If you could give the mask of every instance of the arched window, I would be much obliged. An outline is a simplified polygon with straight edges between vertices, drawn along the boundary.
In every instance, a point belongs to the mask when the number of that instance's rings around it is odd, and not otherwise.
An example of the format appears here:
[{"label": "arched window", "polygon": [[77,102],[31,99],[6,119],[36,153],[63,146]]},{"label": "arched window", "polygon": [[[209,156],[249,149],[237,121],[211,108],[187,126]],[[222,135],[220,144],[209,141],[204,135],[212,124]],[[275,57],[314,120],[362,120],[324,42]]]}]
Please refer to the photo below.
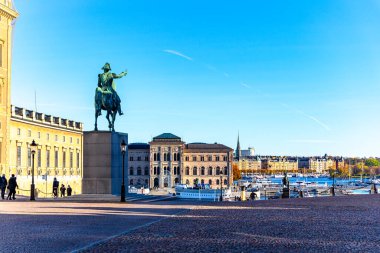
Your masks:
[{"label": "arched window", "polygon": [[157,155],[158,154],[154,153],[154,161],[157,161]]},{"label": "arched window", "polygon": [[130,185],[133,185],[133,179],[130,180]]},{"label": "arched window", "polygon": [[225,185],[229,184],[227,183],[227,179],[224,179],[224,185]]},{"label": "arched window", "polygon": [[189,180],[187,178],[186,182],[187,186],[189,184]]},{"label": "arched window", "polygon": [[201,167],[201,175],[205,175],[205,168],[203,167]]},{"label": "arched window", "polygon": [[130,166],[129,175],[133,175],[134,173],[133,174],[134,170],[132,166],[131,168]]},{"label": "arched window", "polygon": [[139,178],[137,181],[137,185],[141,185],[141,180]]},{"label": "arched window", "polygon": [[167,155],[168,154],[164,153],[164,161],[167,161]]},{"label": "arched window", "polygon": [[172,160],[170,158],[170,153],[167,153],[167,161],[168,161]]},{"label": "arched window", "polygon": [[180,153],[177,153],[177,161],[180,161]]},{"label": "arched window", "polygon": [[220,168],[221,167],[217,167],[216,170],[216,175],[220,175],[220,171],[221,173]]},{"label": "arched window", "polygon": [[144,175],[149,175],[149,168],[147,167],[145,167]]},{"label": "arched window", "polygon": [[228,175],[228,171],[227,167],[224,167],[224,175]]},{"label": "arched window", "polygon": [[186,167],[185,172],[186,175],[189,175],[189,167]]},{"label": "arched window", "polygon": [[213,172],[212,167],[209,167],[208,170],[208,175],[213,175]]},{"label": "arched window", "polygon": [[216,181],[216,185],[219,185],[220,183],[218,178]]},{"label": "arched window", "polygon": [[197,175],[197,167],[194,167],[193,170],[193,175]]},{"label": "arched window", "polygon": [[157,174],[160,175],[160,167],[157,167]]},{"label": "arched window", "polygon": [[157,153],[157,161],[160,161],[160,153]]},{"label": "arched window", "polygon": [[142,173],[142,171],[140,167],[138,167],[137,170],[137,175],[141,175]]},{"label": "arched window", "polygon": [[213,180],[209,179],[209,185],[212,185],[212,181]]}]

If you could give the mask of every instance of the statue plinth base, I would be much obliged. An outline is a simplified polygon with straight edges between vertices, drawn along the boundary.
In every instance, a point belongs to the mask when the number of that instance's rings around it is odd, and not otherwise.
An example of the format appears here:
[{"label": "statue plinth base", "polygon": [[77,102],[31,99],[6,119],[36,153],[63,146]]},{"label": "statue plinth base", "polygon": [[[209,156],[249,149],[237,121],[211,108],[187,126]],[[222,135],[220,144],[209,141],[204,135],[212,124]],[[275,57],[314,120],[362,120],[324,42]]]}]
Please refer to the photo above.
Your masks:
[{"label": "statue plinth base", "polygon": [[290,196],[290,189],[288,188],[283,188],[282,198],[289,198]]},{"label": "statue plinth base", "polygon": [[[128,145],[128,134],[124,133],[104,131],[85,131],[83,139],[84,140],[83,147],[83,171],[82,190],[83,194],[109,194],[120,195],[122,180],[122,154],[120,148],[120,144],[123,139]],[[128,150],[125,155],[124,170],[125,168],[125,184],[128,185],[127,174],[126,172],[128,167]]]}]

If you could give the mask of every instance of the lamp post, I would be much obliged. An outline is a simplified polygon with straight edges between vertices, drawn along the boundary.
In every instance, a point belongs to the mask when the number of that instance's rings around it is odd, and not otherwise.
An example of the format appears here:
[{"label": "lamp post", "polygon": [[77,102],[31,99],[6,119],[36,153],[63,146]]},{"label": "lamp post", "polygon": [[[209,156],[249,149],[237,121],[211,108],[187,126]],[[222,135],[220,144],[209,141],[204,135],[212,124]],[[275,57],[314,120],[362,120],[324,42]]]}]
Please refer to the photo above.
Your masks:
[{"label": "lamp post", "polygon": [[223,189],[222,185],[223,181],[222,182],[223,178],[223,173],[220,169],[220,200],[222,203],[223,199],[223,194],[222,189]]},{"label": "lamp post", "polygon": [[121,194],[121,198],[120,202],[126,202],[125,197],[125,170],[124,165],[126,149],[127,145],[123,139],[120,145],[122,156],[122,177]]},{"label": "lamp post", "polygon": [[37,145],[34,140],[33,140],[30,146],[31,150],[32,160],[32,180],[30,198],[31,201],[35,201],[35,192],[34,175],[34,160],[35,154],[37,147]]}]

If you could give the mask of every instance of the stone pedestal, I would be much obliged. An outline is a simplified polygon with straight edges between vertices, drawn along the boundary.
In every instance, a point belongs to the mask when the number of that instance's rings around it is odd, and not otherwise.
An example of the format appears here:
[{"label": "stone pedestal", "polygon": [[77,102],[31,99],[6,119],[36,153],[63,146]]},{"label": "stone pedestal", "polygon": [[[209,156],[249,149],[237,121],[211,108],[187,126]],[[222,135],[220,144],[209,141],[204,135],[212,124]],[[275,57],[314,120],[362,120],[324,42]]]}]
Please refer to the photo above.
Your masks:
[{"label": "stone pedestal", "polygon": [[[128,134],[124,133],[103,131],[84,131],[83,164],[83,173],[82,190],[83,194],[109,194],[120,195],[122,179],[122,154],[120,148],[120,144],[123,139],[128,145]],[[128,165],[128,149],[125,155],[125,185],[128,185],[127,171]]]},{"label": "stone pedestal", "polygon": [[282,198],[289,198],[290,196],[290,189],[288,188],[283,188]]}]

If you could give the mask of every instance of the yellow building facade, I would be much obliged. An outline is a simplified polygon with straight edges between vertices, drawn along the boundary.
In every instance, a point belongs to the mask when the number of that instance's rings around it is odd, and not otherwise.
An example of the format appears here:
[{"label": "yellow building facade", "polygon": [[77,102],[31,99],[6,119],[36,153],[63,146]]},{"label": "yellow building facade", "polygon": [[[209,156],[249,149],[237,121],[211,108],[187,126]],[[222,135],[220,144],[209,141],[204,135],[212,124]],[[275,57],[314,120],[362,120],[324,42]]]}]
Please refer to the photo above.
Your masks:
[{"label": "yellow building facade", "polygon": [[[61,184],[70,185],[73,190],[73,194],[78,194],[82,192],[83,163],[82,161],[83,153],[83,127],[82,123],[20,108],[11,105],[11,56],[12,34],[13,24],[18,15],[13,6],[12,1],[8,0],[0,0],[0,174],[5,174],[8,179],[12,173],[16,175],[19,188],[17,194],[30,195],[30,186],[32,179],[32,162],[34,159],[34,176],[37,193],[40,197],[51,196],[53,180],[55,176]],[[33,160],[30,145],[34,139],[38,146]]]},{"label": "yellow building facade", "polygon": [[17,18],[18,14],[13,8],[12,1],[4,0],[0,0],[0,170],[4,171],[9,165],[9,151],[8,146],[10,138],[10,117],[11,105],[10,101],[11,81],[11,58],[12,37],[13,23],[14,19]]},{"label": "yellow building facade", "polygon": [[34,157],[34,172],[36,189],[40,196],[51,196],[53,179],[56,177],[58,181],[66,186],[70,185],[73,190],[73,194],[78,194],[82,192],[82,182],[83,172],[82,168],[83,144],[83,127],[82,123],[48,115],[12,106],[10,122],[10,141],[8,146],[9,152],[9,164],[8,169],[2,172],[7,175],[15,174],[19,185],[19,193],[25,195],[29,191],[32,177],[32,165],[33,159],[31,153],[30,145],[34,139],[37,145],[37,150]]}]

